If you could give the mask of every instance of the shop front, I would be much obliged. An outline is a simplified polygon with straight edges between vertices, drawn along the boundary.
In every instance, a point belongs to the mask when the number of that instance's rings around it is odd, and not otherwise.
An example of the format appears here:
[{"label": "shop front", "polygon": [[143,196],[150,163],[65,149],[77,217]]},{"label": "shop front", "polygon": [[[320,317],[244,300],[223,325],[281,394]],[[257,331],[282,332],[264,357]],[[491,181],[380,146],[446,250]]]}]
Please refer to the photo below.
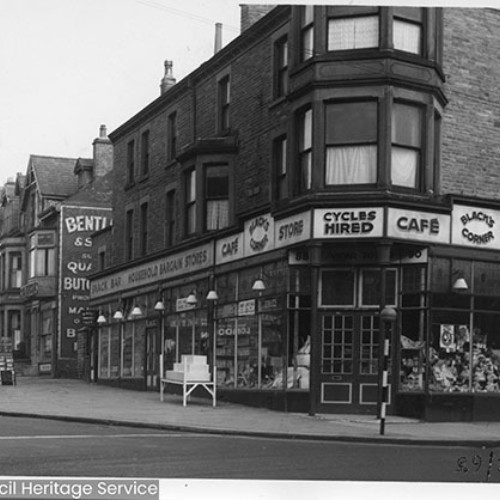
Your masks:
[{"label": "shop front", "polygon": [[[171,370],[184,354],[203,355],[216,379],[219,399],[287,411],[377,414],[380,398],[383,335],[388,335],[390,343],[388,413],[435,420],[461,420],[498,418],[500,390],[500,336],[495,329],[500,311],[500,240],[495,221],[500,219],[500,210],[454,203],[433,212],[387,206],[317,209],[276,221],[268,214],[248,221],[242,232],[170,256],[92,280],[92,305],[109,319],[99,327],[99,382],[157,390],[162,370]],[[396,320],[389,329],[381,322],[380,311],[388,306],[396,312]],[[114,319],[117,309],[123,313],[122,319]]]}]

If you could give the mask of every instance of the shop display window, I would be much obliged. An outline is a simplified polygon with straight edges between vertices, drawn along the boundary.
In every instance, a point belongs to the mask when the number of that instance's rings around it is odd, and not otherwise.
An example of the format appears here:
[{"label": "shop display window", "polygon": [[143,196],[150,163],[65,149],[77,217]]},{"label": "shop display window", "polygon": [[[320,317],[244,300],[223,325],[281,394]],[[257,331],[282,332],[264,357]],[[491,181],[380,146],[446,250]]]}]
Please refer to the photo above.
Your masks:
[{"label": "shop display window", "polygon": [[134,347],[133,336],[133,325],[130,323],[126,323],[123,328],[122,349],[122,371],[121,375],[124,377],[131,377],[133,374],[133,351]]},{"label": "shop display window", "polygon": [[132,375],[136,378],[140,378],[144,377],[145,373],[144,369],[145,353],[145,347],[146,343],[145,338],[145,321],[140,321],[135,323],[134,327],[134,332],[133,367],[133,371]]},{"label": "shop display window", "polygon": [[119,325],[115,324],[111,327],[110,350],[110,370],[109,374],[110,378],[117,378],[119,375],[121,356],[120,349],[120,338]]},{"label": "shop display window", "polygon": [[109,378],[110,352],[110,328],[100,330],[99,341],[99,378]]}]

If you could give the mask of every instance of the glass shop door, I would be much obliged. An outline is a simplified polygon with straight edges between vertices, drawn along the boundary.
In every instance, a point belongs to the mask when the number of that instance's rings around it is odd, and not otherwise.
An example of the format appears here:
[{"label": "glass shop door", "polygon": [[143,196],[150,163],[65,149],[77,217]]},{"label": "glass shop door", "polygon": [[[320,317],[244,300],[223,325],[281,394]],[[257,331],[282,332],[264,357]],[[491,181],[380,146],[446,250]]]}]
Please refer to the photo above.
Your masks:
[{"label": "glass shop door", "polygon": [[378,313],[353,311],[342,313],[325,312],[321,314],[321,338],[322,346],[320,370],[320,392],[319,411],[326,413],[364,413],[376,415],[377,408],[379,361],[380,323]]}]

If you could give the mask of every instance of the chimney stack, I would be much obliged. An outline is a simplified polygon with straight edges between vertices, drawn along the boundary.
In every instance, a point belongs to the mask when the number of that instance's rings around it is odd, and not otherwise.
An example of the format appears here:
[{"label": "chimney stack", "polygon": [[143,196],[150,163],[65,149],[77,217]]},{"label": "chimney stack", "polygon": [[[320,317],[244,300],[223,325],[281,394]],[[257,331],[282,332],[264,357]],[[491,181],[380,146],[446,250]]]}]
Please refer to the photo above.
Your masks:
[{"label": "chimney stack", "polygon": [[276,5],[262,4],[240,4],[240,32],[244,32],[246,30],[259,20],[276,7]]},{"label": "chimney stack", "polygon": [[222,23],[216,23],[215,26],[215,35],[214,50],[214,54],[218,53],[221,50],[222,46]]},{"label": "chimney stack", "polygon": [[165,74],[161,81],[160,87],[161,91],[161,94],[163,94],[176,84],[176,80],[173,76],[173,70],[172,72],[173,63],[172,61],[166,60],[164,63],[165,70]]},{"label": "chimney stack", "polygon": [[93,141],[93,178],[101,177],[113,169],[113,147],[111,142],[107,136],[107,130],[105,125],[101,125],[99,131],[99,137]]}]

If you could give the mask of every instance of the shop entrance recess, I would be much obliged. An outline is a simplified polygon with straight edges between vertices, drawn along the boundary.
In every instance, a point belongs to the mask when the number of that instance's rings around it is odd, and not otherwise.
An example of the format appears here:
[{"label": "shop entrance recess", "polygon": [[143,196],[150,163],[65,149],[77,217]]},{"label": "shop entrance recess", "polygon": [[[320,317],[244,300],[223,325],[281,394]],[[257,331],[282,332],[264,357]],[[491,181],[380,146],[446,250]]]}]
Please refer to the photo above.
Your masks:
[{"label": "shop entrance recess", "polygon": [[375,414],[377,406],[380,343],[381,335],[379,313],[355,312],[342,313],[323,313],[321,317],[321,331],[322,353],[320,368],[320,411],[340,413],[366,413]]}]

